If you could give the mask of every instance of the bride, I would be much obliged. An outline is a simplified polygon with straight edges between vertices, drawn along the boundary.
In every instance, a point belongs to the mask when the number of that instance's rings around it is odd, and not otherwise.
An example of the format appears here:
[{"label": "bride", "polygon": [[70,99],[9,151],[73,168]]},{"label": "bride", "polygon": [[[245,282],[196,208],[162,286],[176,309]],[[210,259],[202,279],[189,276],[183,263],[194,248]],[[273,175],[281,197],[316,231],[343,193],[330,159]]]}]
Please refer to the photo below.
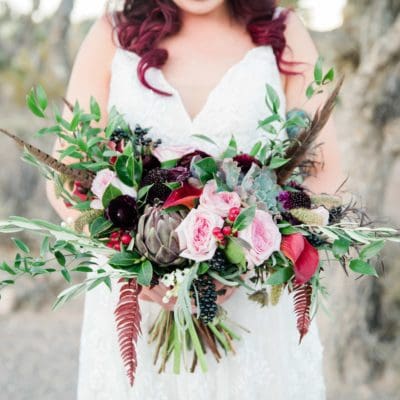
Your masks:
[{"label": "bride", "polygon": [[[281,100],[281,114],[298,106],[313,114],[324,99],[324,94],[306,103],[305,88],[313,79],[313,70],[318,54],[309,34],[294,12],[276,5],[274,0],[125,0],[122,12],[109,12],[96,21],[82,44],[75,61],[66,96],[70,101],[78,100],[83,107],[88,108],[90,96],[95,96],[102,108],[103,116],[100,126],[107,125],[107,114],[114,105],[132,126],[151,127],[152,135],[168,144],[206,146],[191,135],[199,133],[208,134],[222,149],[234,133],[241,149],[248,150],[262,132],[256,130],[258,121],[269,116],[264,100],[266,82],[274,87]],[[137,342],[138,365],[134,387],[129,387],[120,356],[113,316],[118,294],[116,286],[111,293],[106,287],[97,287],[86,294],[81,340],[78,400],[170,400],[174,399],[207,400],[289,400],[293,399],[325,400],[321,345],[315,320],[311,325],[310,332],[299,346],[291,295],[285,292],[277,306],[261,308],[248,300],[244,289],[231,290],[218,299],[232,318],[250,330],[236,346],[236,355],[229,355],[217,364],[211,355],[208,359],[209,371],[205,374],[198,369],[194,373],[184,372],[175,376],[171,370],[159,375],[153,364],[153,348],[147,344],[147,331],[161,307],[169,307],[162,302],[165,286],[141,291],[142,335]],[[324,166],[306,181],[308,188],[317,192],[333,192],[343,181],[332,119],[320,135],[323,143]],[[47,188],[50,203],[64,220],[77,217],[78,211],[66,208],[55,196],[50,180]],[[56,157],[66,143],[56,141],[53,153]],[[69,117],[67,108],[63,113]]]}]

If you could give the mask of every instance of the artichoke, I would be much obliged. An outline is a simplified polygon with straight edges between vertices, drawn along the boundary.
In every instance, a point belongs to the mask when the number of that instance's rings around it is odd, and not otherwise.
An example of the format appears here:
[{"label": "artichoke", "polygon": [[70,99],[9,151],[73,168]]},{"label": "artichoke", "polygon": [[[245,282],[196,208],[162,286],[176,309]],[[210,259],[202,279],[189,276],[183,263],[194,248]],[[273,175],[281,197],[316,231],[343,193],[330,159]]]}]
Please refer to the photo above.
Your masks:
[{"label": "artichoke", "polygon": [[186,216],[188,212],[185,210],[181,210],[167,213],[159,207],[153,206],[147,206],[143,214],[139,219],[135,243],[137,251],[143,256],[162,267],[175,266],[184,262],[183,258],[179,257],[180,250],[178,236],[175,230]]}]

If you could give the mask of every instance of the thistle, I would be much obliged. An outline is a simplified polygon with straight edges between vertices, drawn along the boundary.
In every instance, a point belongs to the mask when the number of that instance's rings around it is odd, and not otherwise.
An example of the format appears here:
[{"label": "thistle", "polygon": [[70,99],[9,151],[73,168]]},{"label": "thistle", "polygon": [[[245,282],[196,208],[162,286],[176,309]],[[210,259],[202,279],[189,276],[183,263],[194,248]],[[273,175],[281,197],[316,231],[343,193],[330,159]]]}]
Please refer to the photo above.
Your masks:
[{"label": "thistle", "polygon": [[327,195],[322,194],[320,195],[315,195],[311,196],[311,201],[313,205],[318,206],[323,206],[329,210],[339,207],[342,205],[342,200],[339,196]]},{"label": "thistle", "polygon": [[282,294],[283,290],[283,286],[282,284],[280,285],[274,285],[271,287],[270,300],[272,305],[274,306],[278,304]]}]

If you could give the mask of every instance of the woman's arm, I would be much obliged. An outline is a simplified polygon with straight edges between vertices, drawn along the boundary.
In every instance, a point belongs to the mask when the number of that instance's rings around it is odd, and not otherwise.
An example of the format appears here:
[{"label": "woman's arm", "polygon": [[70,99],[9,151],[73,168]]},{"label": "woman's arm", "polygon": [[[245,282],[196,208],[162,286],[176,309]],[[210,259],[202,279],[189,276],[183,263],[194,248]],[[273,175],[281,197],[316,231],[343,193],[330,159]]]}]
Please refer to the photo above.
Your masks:
[{"label": "woman's arm", "polygon": [[[305,63],[288,67],[303,74],[286,76],[285,83],[285,89],[287,105],[287,110],[295,108],[301,108],[313,115],[318,108],[323,104],[327,97],[326,93],[317,95],[308,101],[305,94],[308,84],[314,80],[314,67],[319,55],[315,45],[309,33],[299,18],[294,12],[290,12],[287,18],[287,27],[285,33],[287,43],[287,47],[283,55],[284,60]],[[314,176],[308,177],[305,181],[305,185],[312,191],[318,193],[334,193],[344,181],[346,178],[342,170],[343,166],[341,161],[340,152],[337,140],[333,117],[331,117],[319,136],[318,143],[322,143],[321,149],[322,156],[318,161],[322,162],[314,171]]]},{"label": "woman's arm", "polygon": [[[81,107],[86,110],[90,110],[90,97],[93,96],[98,102],[100,106],[102,115],[101,121],[96,125],[100,127],[105,127],[107,123],[107,104],[109,93],[110,71],[112,58],[115,51],[115,46],[112,40],[112,28],[105,14],[95,22],[82,43],[75,60],[69,82],[66,97],[72,104],[78,101]],[[59,216],[65,221],[70,219],[74,220],[80,215],[79,211],[71,208],[67,208],[61,198],[57,199],[54,189],[54,183],[48,179],[46,185],[46,189],[48,200]],[[53,157],[59,158],[58,151],[64,149],[66,144],[63,140],[57,139],[54,144],[53,151]],[[63,117],[68,120],[71,118],[71,114],[66,106],[63,111]],[[62,162],[69,163],[76,162],[76,160],[69,157],[65,157]]]}]

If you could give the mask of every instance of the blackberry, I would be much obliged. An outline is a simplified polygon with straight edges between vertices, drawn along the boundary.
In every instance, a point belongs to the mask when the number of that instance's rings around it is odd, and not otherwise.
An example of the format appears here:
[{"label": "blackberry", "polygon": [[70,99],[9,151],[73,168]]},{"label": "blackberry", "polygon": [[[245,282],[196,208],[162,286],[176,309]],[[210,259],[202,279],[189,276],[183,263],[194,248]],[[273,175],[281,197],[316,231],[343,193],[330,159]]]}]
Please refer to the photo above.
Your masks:
[{"label": "blackberry", "polygon": [[[216,302],[217,298],[217,294],[215,284],[210,276],[205,273],[198,278],[193,281],[198,293],[200,312],[199,318],[202,322],[206,324],[213,321],[217,313],[218,309]],[[195,294],[193,294],[194,299],[197,306],[197,298]]]},{"label": "blackberry", "polygon": [[307,239],[310,244],[314,247],[319,247],[326,243],[327,242],[316,235],[312,234],[309,236],[307,236]]},{"label": "blackberry", "polygon": [[343,210],[341,206],[334,208],[329,211],[329,224],[334,224],[340,222],[343,217]]},{"label": "blackberry", "polygon": [[154,185],[150,189],[147,196],[147,201],[153,205],[156,201],[157,198],[161,201],[165,201],[171,192],[171,190],[165,184],[168,180],[168,171],[164,169],[158,168],[154,168],[149,171],[142,179],[142,186]]},{"label": "blackberry", "polygon": [[210,269],[212,269],[217,272],[222,272],[226,270],[229,265],[229,263],[225,256],[224,251],[221,249],[217,249],[214,255],[214,256],[209,262]]}]

